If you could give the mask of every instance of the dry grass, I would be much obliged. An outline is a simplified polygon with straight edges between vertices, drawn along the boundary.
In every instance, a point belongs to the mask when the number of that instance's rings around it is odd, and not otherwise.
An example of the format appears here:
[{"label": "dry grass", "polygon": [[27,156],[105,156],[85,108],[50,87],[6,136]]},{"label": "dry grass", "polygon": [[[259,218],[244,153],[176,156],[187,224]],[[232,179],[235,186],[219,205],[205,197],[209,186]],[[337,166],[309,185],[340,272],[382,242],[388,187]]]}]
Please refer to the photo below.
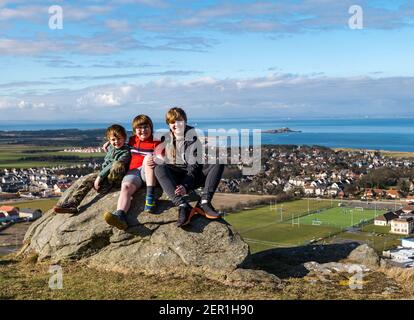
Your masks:
[{"label": "dry grass", "polygon": [[[149,276],[141,274],[125,274],[91,269],[80,263],[70,263],[62,264],[63,276],[63,289],[53,290],[49,288],[48,283],[51,275],[48,271],[51,264],[46,262],[36,263],[37,256],[33,255],[19,261],[12,256],[0,258],[0,299],[15,299],[22,300],[51,299],[55,300],[66,299],[95,299],[102,300],[109,299],[168,300],[172,299],[213,300],[225,299],[232,300],[244,299],[249,300],[338,299],[396,299],[407,298],[411,295],[402,290],[389,294],[384,293],[384,288],[390,285],[390,280],[381,273],[375,272],[367,277],[366,285],[363,290],[355,290],[343,285],[348,279],[342,275],[337,275],[328,282],[315,281],[316,277],[308,276],[283,280],[284,289],[267,289],[251,288],[247,289],[231,287],[207,279],[200,275],[194,275],[190,277],[164,276]],[[413,274],[406,274],[405,282],[411,281]],[[410,286],[410,293],[414,289]],[[400,278],[401,274],[396,275]]]},{"label": "dry grass", "polygon": [[[383,155],[384,157],[393,158],[404,158],[409,159],[414,158],[414,152],[391,151],[384,150],[379,150],[382,156]],[[368,150],[362,149],[344,148],[333,148],[334,151],[350,151],[348,152],[355,151],[360,151],[364,150],[370,152],[379,151],[377,150]]]},{"label": "dry grass", "polygon": [[277,198],[276,196],[260,195],[241,194],[221,193],[216,193],[213,199],[213,204],[216,208],[227,209],[233,208],[237,205],[241,205],[247,207],[251,207],[257,204],[261,204],[265,203],[268,204]]},{"label": "dry grass", "polygon": [[407,294],[407,298],[413,299],[414,297],[414,269],[410,268],[406,269],[394,267],[387,267],[385,268],[383,267],[378,270],[383,273],[387,276],[395,280],[404,290]]}]

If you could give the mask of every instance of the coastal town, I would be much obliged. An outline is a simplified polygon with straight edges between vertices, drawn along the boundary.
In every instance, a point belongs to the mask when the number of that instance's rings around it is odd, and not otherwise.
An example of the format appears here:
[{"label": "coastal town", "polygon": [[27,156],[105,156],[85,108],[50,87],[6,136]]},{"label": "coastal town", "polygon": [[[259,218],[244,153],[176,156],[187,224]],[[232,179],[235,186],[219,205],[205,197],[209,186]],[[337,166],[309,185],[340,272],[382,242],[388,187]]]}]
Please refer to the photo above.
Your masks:
[{"label": "coastal town", "polygon": [[[347,201],[364,202],[358,206],[373,209],[374,203],[388,203],[386,212],[375,217],[373,222],[375,226],[389,228],[388,233],[405,237],[414,232],[414,161],[410,159],[388,157],[378,151],[356,150],[338,150],[317,146],[300,146],[280,145],[276,146],[261,146],[261,171],[254,175],[242,175],[243,166],[249,166],[252,162],[235,161],[228,165],[219,186],[218,191],[222,193],[231,193],[280,196],[280,200],[303,199],[329,199],[337,201],[339,205]],[[4,226],[22,221],[33,221],[42,215],[42,210],[20,208],[17,202],[22,200],[43,199],[59,197],[78,179],[89,173],[100,169],[100,160],[92,162],[67,166],[56,166],[48,168],[22,168],[0,169],[0,201],[16,201],[15,205],[8,203],[0,207],[0,224]],[[407,259],[402,262],[401,257],[412,251],[414,257],[414,248],[408,248],[405,240],[404,245],[383,254],[402,266],[414,266],[414,261]],[[95,153],[100,152],[100,148],[87,147],[83,148],[65,148],[63,152]]]},{"label": "coastal town", "polygon": [[99,165],[95,163],[88,163],[88,164],[55,167],[48,168],[8,169],[0,169],[0,200],[20,199],[32,199],[47,198],[61,196],[64,191],[69,188],[71,184],[86,173],[90,173],[94,170],[99,168]]},{"label": "coastal town", "polygon": [[[262,169],[260,173],[254,176],[225,177],[219,187],[221,192],[233,192],[267,194],[290,193],[309,197],[359,199],[365,200],[392,199],[400,199],[414,195],[414,180],[407,177],[386,177],[381,181],[382,177],[373,176],[373,173],[389,173],[381,171],[406,170],[414,169],[414,161],[410,159],[398,159],[386,157],[378,151],[353,150],[349,151],[343,150],[335,151],[331,149],[322,147],[292,146],[270,146],[262,148]],[[378,187],[385,184],[391,187],[383,188]]]},{"label": "coastal town", "polygon": [[[322,147],[292,146],[264,146],[261,151],[262,161],[260,172],[255,175],[243,176],[240,169],[246,164],[228,165],[219,187],[219,192],[276,195],[282,193],[311,197],[346,199],[377,200],[385,199],[398,200],[406,199],[414,201],[414,161],[410,159],[398,159],[386,157],[377,151],[358,151],[334,150]],[[0,169],[0,199],[25,198],[46,198],[60,195],[78,178],[95,170],[99,170],[100,161],[63,167],[59,166],[49,168],[7,169]],[[389,172],[394,170],[405,170],[408,176],[388,177]],[[99,148],[81,148],[86,152],[99,152]],[[83,152],[80,150],[67,148],[65,152]]]}]

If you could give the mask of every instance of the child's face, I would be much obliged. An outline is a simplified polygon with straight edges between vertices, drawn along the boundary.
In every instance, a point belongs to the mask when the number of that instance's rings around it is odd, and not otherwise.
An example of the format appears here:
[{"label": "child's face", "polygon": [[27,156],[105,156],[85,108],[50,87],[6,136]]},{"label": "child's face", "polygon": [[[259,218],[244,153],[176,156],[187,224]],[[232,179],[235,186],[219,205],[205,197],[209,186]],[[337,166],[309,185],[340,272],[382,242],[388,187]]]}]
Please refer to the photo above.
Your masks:
[{"label": "child's face", "polygon": [[110,143],[114,148],[119,149],[123,146],[124,146],[126,139],[124,137],[120,136],[118,137],[114,135],[110,135],[109,140]]},{"label": "child's face", "polygon": [[171,131],[172,131],[175,136],[183,136],[184,134],[186,123],[185,121],[181,119],[177,119],[174,123],[169,123],[169,127]]},{"label": "child's face", "polygon": [[141,124],[143,125],[139,125],[135,130],[135,133],[138,138],[142,141],[146,140],[147,139],[151,136],[152,133],[151,128],[148,124]]}]

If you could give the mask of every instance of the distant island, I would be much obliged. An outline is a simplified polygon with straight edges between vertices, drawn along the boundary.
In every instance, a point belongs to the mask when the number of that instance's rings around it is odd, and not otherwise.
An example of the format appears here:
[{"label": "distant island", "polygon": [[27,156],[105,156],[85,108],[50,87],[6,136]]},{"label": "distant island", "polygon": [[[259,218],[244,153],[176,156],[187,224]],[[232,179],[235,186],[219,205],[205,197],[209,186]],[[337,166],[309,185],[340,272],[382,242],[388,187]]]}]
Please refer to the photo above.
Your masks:
[{"label": "distant island", "polygon": [[285,128],[276,129],[268,130],[261,131],[264,133],[269,133],[276,134],[281,133],[298,132],[303,132],[299,130],[297,131],[289,129],[291,128],[285,127]]}]

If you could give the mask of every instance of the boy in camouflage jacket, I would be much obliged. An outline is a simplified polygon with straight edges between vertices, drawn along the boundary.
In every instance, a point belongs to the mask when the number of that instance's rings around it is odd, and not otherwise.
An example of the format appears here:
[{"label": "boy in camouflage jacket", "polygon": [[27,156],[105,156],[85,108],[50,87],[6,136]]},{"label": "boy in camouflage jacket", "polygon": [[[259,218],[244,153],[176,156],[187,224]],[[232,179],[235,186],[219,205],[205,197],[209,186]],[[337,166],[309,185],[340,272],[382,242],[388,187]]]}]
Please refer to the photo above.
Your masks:
[{"label": "boy in camouflage jacket", "polygon": [[63,200],[63,202],[54,207],[54,213],[70,213],[75,214],[79,212],[78,207],[82,201],[92,188],[99,192],[103,192],[113,186],[119,186],[128,168],[131,156],[129,147],[125,144],[127,136],[126,131],[122,126],[116,124],[109,127],[106,131],[106,137],[110,144],[102,166],[102,170],[98,173],[93,174],[83,181],[81,185],[68,198]]}]

